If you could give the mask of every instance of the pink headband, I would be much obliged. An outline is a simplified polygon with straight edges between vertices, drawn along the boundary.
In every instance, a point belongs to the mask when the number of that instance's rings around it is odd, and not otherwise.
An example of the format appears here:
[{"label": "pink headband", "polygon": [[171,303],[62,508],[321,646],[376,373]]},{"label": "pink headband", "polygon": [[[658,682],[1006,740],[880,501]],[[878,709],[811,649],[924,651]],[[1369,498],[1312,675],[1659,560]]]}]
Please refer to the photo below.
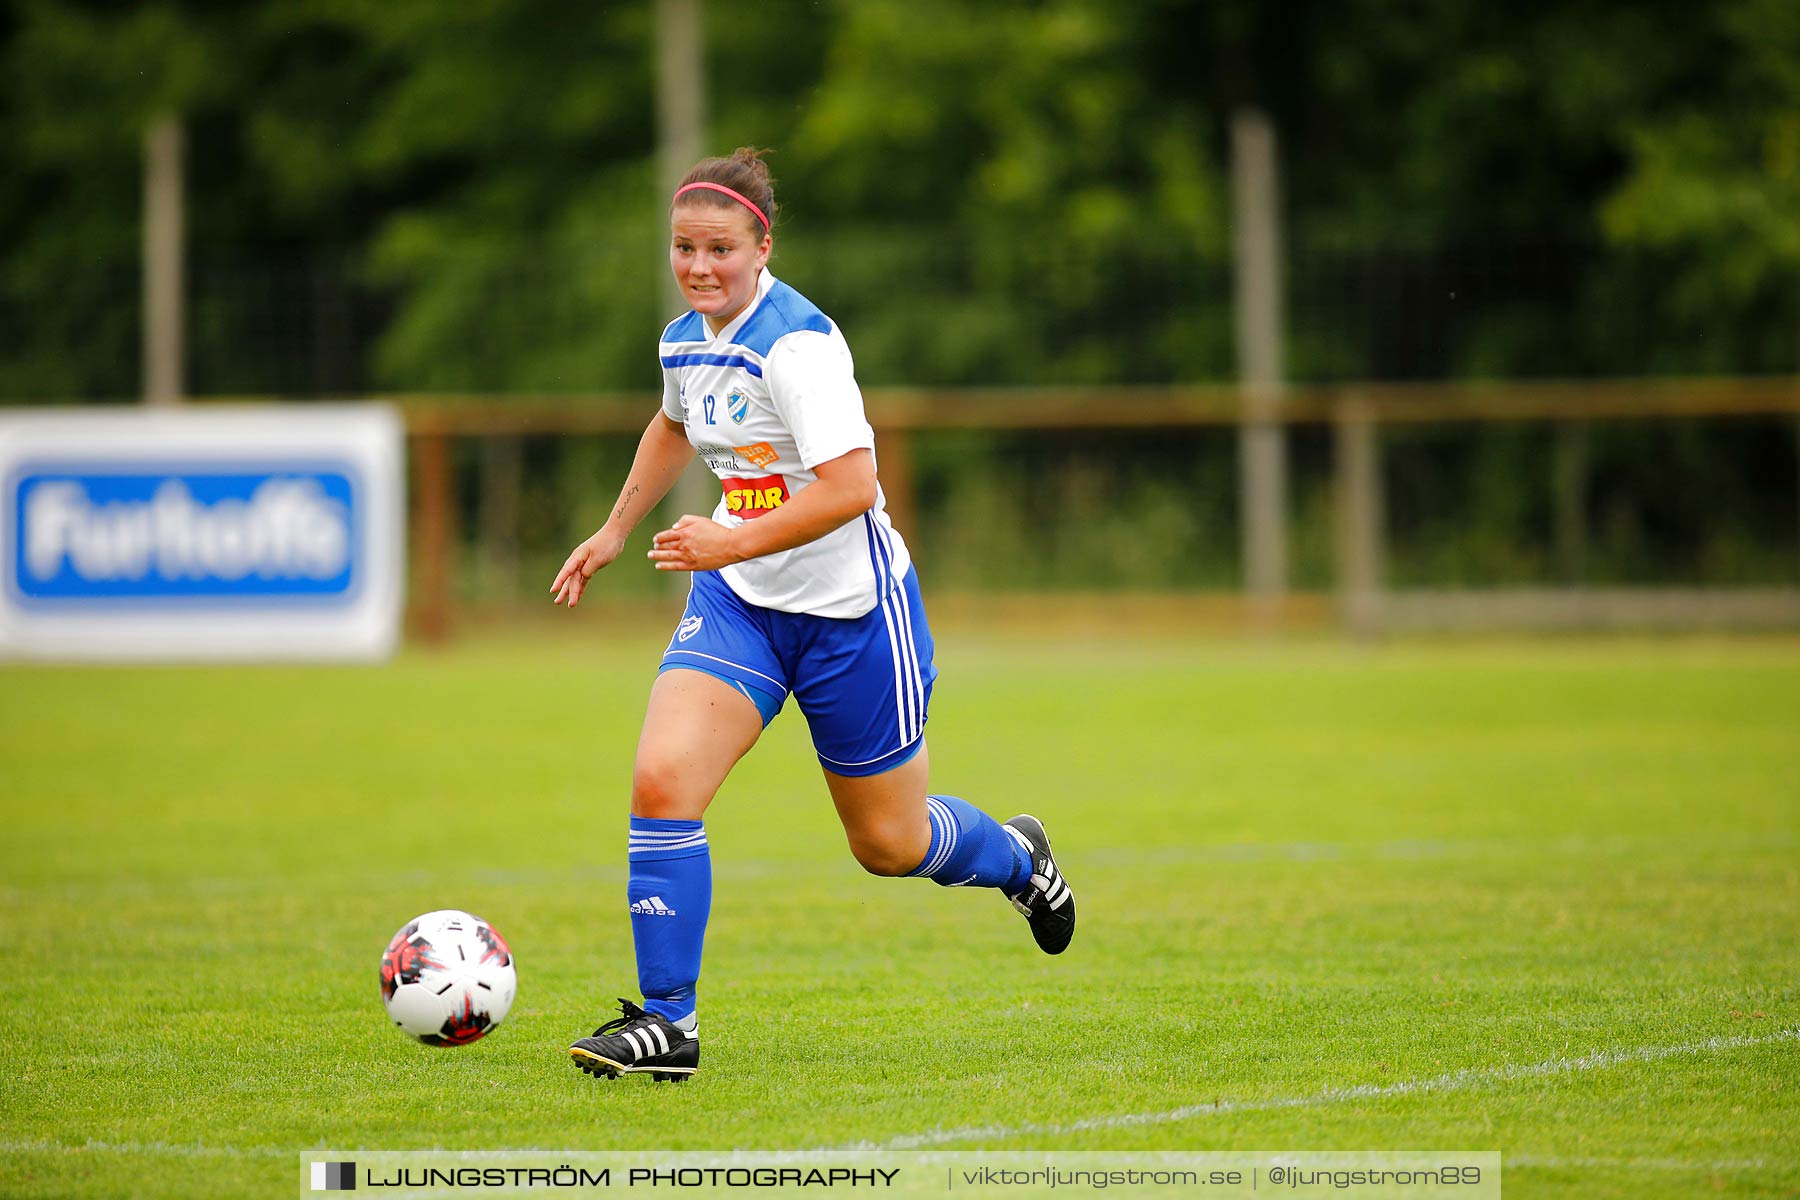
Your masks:
[{"label": "pink headband", "polygon": [[744,195],[726,186],[710,182],[694,182],[678,189],[673,199],[678,200],[685,193],[700,189],[715,191],[732,198],[750,209],[765,227],[765,233],[770,232],[770,220],[760,208]]}]

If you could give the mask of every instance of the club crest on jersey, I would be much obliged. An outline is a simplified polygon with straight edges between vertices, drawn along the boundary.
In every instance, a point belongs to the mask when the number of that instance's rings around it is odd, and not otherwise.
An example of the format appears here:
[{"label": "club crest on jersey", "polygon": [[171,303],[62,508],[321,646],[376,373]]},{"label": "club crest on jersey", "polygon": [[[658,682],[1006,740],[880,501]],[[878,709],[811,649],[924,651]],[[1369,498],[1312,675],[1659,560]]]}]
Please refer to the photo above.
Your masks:
[{"label": "club crest on jersey", "polygon": [[703,616],[695,615],[686,618],[679,624],[677,635],[677,640],[681,642],[687,641],[699,631],[703,622]]},{"label": "club crest on jersey", "polygon": [[735,389],[727,395],[728,412],[733,422],[741,425],[747,416],[748,408],[748,399],[744,392]]}]

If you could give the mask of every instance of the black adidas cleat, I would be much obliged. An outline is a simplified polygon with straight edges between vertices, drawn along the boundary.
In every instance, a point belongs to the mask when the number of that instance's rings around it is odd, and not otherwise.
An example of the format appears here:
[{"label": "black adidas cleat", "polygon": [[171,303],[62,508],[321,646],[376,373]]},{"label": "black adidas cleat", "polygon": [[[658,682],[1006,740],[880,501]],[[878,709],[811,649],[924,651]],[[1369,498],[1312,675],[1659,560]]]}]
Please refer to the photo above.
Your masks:
[{"label": "black adidas cleat", "polygon": [[620,998],[622,1016],[600,1026],[592,1036],[579,1039],[570,1048],[571,1059],[581,1070],[595,1076],[612,1078],[631,1073],[649,1073],[654,1081],[685,1082],[697,1069],[699,1054],[698,1032],[684,1032],[664,1018],[647,1013],[631,1001]]},{"label": "black adidas cleat", "polygon": [[1059,954],[1067,948],[1075,929],[1076,907],[1070,888],[1055,864],[1048,837],[1040,820],[1031,815],[1019,815],[1005,822],[1003,827],[1030,855],[1032,866],[1030,881],[1024,889],[1008,898],[1016,909],[1026,917],[1038,946],[1048,954]]}]

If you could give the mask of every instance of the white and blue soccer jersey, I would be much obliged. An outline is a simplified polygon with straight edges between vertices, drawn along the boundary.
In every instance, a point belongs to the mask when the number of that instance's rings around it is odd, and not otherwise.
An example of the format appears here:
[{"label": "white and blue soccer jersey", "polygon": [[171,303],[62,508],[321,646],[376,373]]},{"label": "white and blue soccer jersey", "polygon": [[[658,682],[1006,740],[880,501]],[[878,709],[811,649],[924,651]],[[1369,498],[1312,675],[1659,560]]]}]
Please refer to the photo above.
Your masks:
[{"label": "white and blue soccer jersey", "polygon": [[[722,496],[712,518],[731,528],[772,511],[818,480],[813,468],[858,448],[875,448],[848,346],[834,322],[803,296],[764,269],[753,302],[716,336],[710,334],[701,315],[690,311],[666,327],[659,346],[664,382],[663,413],[684,425],[688,439],[721,482]],[[750,604],[779,611],[837,618],[860,618],[893,592],[910,568],[910,553],[889,520],[879,487],[873,509],[813,542],[729,566],[718,572],[737,595]]]}]

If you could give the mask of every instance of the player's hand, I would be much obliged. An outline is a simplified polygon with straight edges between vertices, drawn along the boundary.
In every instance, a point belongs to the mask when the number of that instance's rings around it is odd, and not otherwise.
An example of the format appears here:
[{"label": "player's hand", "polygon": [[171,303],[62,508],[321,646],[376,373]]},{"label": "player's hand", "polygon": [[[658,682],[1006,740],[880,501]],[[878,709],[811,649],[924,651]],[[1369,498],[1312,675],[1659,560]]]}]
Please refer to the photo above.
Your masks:
[{"label": "player's hand", "polygon": [[553,603],[560,604],[566,602],[571,609],[576,604],[588,581],[595,573],[615,560],[623,549],[624,538],[603,527],[578,546],[566,560],[552,585]]},{"label": "player's hand", "polygon": [[648,555],[658,570],[685,571],[714,570],[741,560],[733,551],[729,528],[710,519],[690,514],[680,517],[671,528],[657,533]]}]

